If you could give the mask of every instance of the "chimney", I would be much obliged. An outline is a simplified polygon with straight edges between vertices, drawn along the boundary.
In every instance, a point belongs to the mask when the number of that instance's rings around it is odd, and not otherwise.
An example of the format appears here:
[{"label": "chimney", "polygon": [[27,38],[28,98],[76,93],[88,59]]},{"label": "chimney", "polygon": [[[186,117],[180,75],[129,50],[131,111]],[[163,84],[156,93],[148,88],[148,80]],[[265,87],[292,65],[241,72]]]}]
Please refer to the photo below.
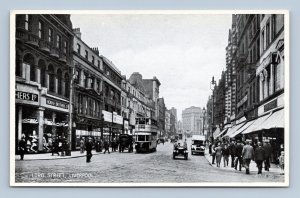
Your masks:
[{"label": "chimney", "polygon": [[73,31],[74,34],[81,39],[81,35],[80,28],[74,28]]},{"label": "chimney", "polygon": [[99,52],[98,47],[96,47],[91,49],[99,56]]}]

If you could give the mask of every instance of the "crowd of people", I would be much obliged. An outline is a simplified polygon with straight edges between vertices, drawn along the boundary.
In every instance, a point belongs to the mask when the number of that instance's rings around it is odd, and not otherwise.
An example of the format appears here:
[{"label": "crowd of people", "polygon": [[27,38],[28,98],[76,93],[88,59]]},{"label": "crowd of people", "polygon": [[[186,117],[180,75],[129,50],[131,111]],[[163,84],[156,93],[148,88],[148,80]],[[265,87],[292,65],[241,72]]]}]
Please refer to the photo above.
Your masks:
[{"label": "crowd of people", "polygon": [[[216,166],[220,168],[222,159],[223,157],[223,167],[230,166],[235,169],[241,171],[244,166],[246,174],[250,174],[250,165],[251,161],[254,161],[258,170],[257,174],[262,174],[262,170],[269,171],[270,167],[270,161],[272,153],[272,147],[269,140],[265,140],[264,142],[257,142],[253,143],[252,141],[248,139],[244,142],[238,140],[232,139],[230,142],[226,141],[217,141],[209,144],[209,153],[212,158],[212,164],[216,164]],[[282,146],[280,151],[280,155],[277,159],[281,169],[281,173],[280,174],[284,175],[284,151]]]}]

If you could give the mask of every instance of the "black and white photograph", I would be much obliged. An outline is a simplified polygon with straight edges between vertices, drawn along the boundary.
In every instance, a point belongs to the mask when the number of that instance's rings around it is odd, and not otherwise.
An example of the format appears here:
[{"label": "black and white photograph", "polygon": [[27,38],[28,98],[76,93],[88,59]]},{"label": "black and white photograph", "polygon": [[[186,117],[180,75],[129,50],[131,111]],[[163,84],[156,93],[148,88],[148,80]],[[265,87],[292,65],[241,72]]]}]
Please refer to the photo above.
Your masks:
[{"label": "black and white photograph", "polygon": [[285,10],[159,10],[75,10],[15,10],[10,13],[10,186],[33,186],[154,187],[213,187],[218,186],[241,187],[285,187],[289,186],[289,48],[289,12]]}]

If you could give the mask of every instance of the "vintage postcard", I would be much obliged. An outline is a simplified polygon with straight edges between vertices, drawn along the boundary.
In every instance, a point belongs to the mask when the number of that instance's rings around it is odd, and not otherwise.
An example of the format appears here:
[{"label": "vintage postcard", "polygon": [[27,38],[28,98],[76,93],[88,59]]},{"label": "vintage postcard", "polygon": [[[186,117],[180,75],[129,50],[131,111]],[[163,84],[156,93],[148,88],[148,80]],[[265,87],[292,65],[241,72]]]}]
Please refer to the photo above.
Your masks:
[{"label": "vintage postcard", "polygon": [[201,11],[197,10],[126,10],[89,11],[11,10],[10,36],[10,186],[113,186],[117,187],[160,186],[213,186],[285,187],[289,184],[289,12],[285,10],[214,10]]}]

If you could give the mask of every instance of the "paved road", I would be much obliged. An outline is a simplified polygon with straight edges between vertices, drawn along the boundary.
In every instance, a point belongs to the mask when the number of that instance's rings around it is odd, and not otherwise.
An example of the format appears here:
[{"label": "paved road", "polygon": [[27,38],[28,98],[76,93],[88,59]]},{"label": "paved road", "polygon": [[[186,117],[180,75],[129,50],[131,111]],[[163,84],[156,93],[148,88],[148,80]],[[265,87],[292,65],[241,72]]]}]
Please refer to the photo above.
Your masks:
[{"label": "paved road", "polygon": [[154,182],[172,182],[187,182],[191,183],[196,182],[283,182],[284,177],[279,175],[268,175],[267,173],[263,175],[255,175],[257,174],[246,175],[242,172],[229,170],[222,170],[211,166],[204,156],[189,155],[189,160],[180,159],[172,160],[172,154],[173,144],[168,143],[158,145],[157,152],[145,154],[125,153],[114,152],[116,153],[94,155],[91,163],[86,163],[84,157],[77,158],[54,160],[44,160],[22,161],[16,160],[16,182],[83,182],[110,183],[133,182],[143,183]]}]

